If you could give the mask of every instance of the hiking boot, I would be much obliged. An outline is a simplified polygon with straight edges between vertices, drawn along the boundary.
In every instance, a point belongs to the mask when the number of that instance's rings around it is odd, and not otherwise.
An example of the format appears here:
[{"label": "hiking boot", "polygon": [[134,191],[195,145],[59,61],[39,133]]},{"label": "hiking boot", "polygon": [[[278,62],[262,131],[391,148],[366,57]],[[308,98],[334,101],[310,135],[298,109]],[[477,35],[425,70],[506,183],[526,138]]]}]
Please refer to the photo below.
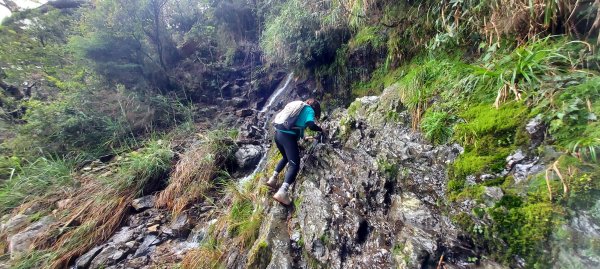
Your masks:
[{"label": "hiking boot", "polygon": [[291,200],[286,190],[282,188],[280,188],[275,194],[273,197],[274,199],[283,204],[286,205],[286,206],[291,204]]},{"label": "hiking boot", "polygon": [[275,175],[273,175],[266,181],[263,183],[266,185],[270,188],[272,189],[276,189],[277,187],[277,176]]}]

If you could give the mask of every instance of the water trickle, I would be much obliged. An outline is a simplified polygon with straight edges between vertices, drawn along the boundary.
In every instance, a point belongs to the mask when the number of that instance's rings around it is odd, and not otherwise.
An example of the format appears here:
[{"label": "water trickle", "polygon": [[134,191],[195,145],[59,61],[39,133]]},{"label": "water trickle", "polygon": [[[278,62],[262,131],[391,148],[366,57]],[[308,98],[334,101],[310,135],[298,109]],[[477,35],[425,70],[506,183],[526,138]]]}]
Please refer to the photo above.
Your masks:
[{"label": "water trickle", "polygon": [[293,72],[289,74],[283,86],[276,90],[276,92],[271,96],[269,98],[265,106],[264,105],[260,112],[264,113],[265,112],[270,108],[273,103],[277,98],[287,87],[293,76]]},{"label": "water trickle", "polygon": [[[288,75],[288,76],[284,84],[271,95],[266,103],[260,111],[263,118],[263,125],[261,126],[261,130],[263,134],[262,140],[264,141],[262,146],[266,149],[269,142],[268,135],[267,126],[273,113],[268,113],[269,109],[277,99],[287,88],[293,77],[293,72]],[[259,162],[255,168],[251,173],[240,180],[239,183],[243,184],[254,177],[256,173],[261,170],[265,163],[267,159],[267,152],[265,151],[262,156]]]}]

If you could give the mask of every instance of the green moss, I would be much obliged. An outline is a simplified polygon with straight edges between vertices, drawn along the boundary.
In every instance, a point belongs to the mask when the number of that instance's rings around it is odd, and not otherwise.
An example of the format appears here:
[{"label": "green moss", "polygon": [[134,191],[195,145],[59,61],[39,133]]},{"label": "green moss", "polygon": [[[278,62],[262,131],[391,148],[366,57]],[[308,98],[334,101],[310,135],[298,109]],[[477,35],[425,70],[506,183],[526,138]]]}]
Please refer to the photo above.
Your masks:
[{"label": "green moss", "polygon": [[397,244],[395,244],[392,249],[392,253],[395,255],[401,255],[402,250],[404,249],[405,245],[401,243]]},{"label": "green moss", "polygon": [[464,186],[463,184],[463,186],[460,190],[460,192],[456,192],[452,193],[449,197],[451,201],[458,201],[468,199],[473,199],[480,202],[482,201],[482,196],[484,192],[484,186],[480,185]]},{"label": "green moss", "polygon": [[247,258],[248,256],[246,267],[249,268],[262,268],[266,267],[269,263],[271,259],[272,253],[271,248],[269,248],[269,244],[264,240],[260,240],[260,242],[256,243],[253,247],[248,253]]},{"label": "green moss", "polygon": [[460,182],[465,179],[468,175],[480,175],[484,173],[493,173],[501,171],[505,165],[505,159],[516,148],[518,141],[515,141],[516,131],[522,128],[526,120],[528,108],[522,104],[517,102],[511,102],[503,106],[499,109],[495,109],[487,104],[481,104],[468,109],[459,115],[466,121],[456,125],[455,130],[454,139],[460,141],[465,147],[465,152],[461,155],[457,159],[449,169],[449,177],[456,182],[448,189],[452,191],[457,191],[461,189]]},{"label": "green moss", "polygon": [[351,117],[356,117],[358,109],[360,109],[361,105],[361,102],[358,100],[356,100],[350,104],[347,110],[347,114]]},{"label": "green moss", "polygon": [[457,192],[463,189],[465,185],[465,179],[452,179],[448,181],[448,189],[451,193],[453,192]]},{"label": "green moss", "polygon": [[396,111],[392,110],[388,110],[385,114],[384,116],[384,120],[387,122],[395,122],[395,123],[399,122],[401,118],[400,119],[400,114]]},{"label": "green moss", "polygon": [[330,243],[330,239],[328,234],[326,233],[325,233],[321,235],[319,239],[320,239],[320,241],[324,244],[322,245],[328,246]]},{"label": "green moss", "polygon": [[506,178],[507,177],[499,177],[494,179],[488,180],[482,183],[485,186],[499,186],[503,184],[505,182]]},{"label": "green moss", "polygon": [[382,26],[369,26],[361,29],[353,38],[350,42],[350,48],[354,48],[366,45],[370,45],[374,48],[381,48],[385,43],[385,36],[381,35],[382,30]]},{"label": "green moss", "polygon": [[351,92],[354,98],[373,95],[377,95],[381,94],[384,89],[397,82],[405,75],[405,70],[399,68],[392,71],[388,71],[385,66],[381,66],[371,74],[371,80],[364,82],[358,82],[353,84]]},{"label": "green moss", "polygon": [[[561,222],[561,213],[560,209],[549,203],[531,203],[519,207],[507,208],[503,206],[497,206],[490,210],[488,212],[494,221],[492,228],[497,237],[507,243],[508,249],[497,252],[502,254],[502,258],[506,261],[512,261],[514,255],[518,255],[526,259],[528,267],[533,268],[541,266],[548,266],[550,260],[547,256],[549,252],[545,251],[547,248],[547,240],[552,232]],[[500,250],[505,247],[499,244],[495,246]]]},{"label": "green moss", "polygon": [[505,150],[501,150],[497,154],[489,156],[485,155],[483,156],[479,155],[474,151],[466,152],[461,155],[457,159],[450,168],[449,172],[452,179],[457,180],[463,180],[469,175],[479,175],[485,172],[497,171],[504,166],[505,159],[509,152]]},{"label": "green moss", "polygon": [[455,129],[455,138],[465,144],[473,144],[474,147],[489,146],[487,145],[481,145],[477,143],[483,136],[490,135],[497,139],[498,144],[503,143],[502,139],[509,138],[514,135],[516,130],[526,119],[528,109],[524,104],[516,102],[512,102],[502,106],[498,109],[494,109],[490,104],[482,104],[472,107],[459,115],[465,120],[465,123],[458,124]]},{"label": "green moss", "polygon": [[461,228],[466,231],[470,231],[474,225],[474,221],[472,219],[468,214],[464,212],[460,212],[460,213],[451,216],[451,218],[452,222],[456,224]]}]

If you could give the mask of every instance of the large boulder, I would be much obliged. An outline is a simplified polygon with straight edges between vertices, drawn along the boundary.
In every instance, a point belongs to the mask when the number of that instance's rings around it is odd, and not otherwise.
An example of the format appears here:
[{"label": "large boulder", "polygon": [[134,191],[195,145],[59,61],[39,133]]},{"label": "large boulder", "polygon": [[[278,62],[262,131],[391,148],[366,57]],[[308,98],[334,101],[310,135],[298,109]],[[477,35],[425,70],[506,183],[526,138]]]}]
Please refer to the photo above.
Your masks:
[{"label": "large boulder", "polygon": [[33,249],[35,240],[44,233],[47,232],[51,225],[55,222],[54,218],[49,216],[45,216],[38,221],[32,224],[20,232],[16,234],[9,237],[9,251],[12,259],[16,258],[32,250]]},{"label": "large boulder", "polygon": [[256,165],[260,160],[263,151],[262,147],[258,145],[247,144],[241,146],[235,154],[235,156],[238,166],[243,170],[250,169]]},{"label": "large boulder", "polygon": [[30,222],[30,216],[22,214],[17,214],[4,223],[0,226],[0,231],[1,231],[8,234],[12,234],[17,231],[27,226]]}]

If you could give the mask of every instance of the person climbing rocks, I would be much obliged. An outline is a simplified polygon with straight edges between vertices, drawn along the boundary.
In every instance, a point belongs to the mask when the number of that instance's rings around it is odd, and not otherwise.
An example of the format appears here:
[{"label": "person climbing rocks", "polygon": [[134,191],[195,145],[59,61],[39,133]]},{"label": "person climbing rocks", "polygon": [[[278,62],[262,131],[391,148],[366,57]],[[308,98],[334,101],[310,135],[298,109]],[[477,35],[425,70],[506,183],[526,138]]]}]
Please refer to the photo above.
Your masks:
[{"label": "person climbing rocks", "polygon": [[300,152],[298,144],[298,140],[304,137],[304,131],[307,127],[314,131],[323,133],[323,129],[315,123],[315,119],[320,118],[321,112],[321,108],[318,101],[311,98],[304,102],[296,101],[287,104],[285,108],[275,116],[274,125],[276,130],[274,140],[276,145],[282,156],[282,158],[277,165],[273,174],[265,183],[265,184],[273,189],[277,189],[277,177],[287,164],[289,164],[285,177],[284,182],[272,198],[285,205],[292,203],[288,193],[289,186],[294,183],[296,177],[300,169]]}]

